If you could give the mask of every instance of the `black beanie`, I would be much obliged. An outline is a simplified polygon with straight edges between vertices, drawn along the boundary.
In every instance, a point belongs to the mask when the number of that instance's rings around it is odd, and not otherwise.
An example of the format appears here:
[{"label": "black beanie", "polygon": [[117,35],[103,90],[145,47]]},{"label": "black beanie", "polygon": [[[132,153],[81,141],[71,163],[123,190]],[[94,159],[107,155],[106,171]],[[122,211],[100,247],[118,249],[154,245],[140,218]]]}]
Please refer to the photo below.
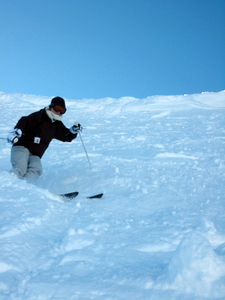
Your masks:
[{"label": "black beanie", "polygon": [[59,105],[61,107],[65,109],[66,112],[66,108],[64,99],[58,96],[56,97],[54,97],[51,101],[50,107],[54,107],[54,105]]}]

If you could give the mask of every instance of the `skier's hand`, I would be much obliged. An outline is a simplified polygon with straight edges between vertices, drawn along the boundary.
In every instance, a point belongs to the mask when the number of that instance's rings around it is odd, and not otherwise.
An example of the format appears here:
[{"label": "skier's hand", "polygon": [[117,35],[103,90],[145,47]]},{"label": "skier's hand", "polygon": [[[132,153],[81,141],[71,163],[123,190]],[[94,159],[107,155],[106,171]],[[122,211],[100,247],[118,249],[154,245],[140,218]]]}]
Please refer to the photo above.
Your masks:
[{"label": "skier's hand", "polygon": [[17,129],[17,127],[14,131],[13,129],[13,132],[9,133],[8,137],[7,138],[8,143],[12,143],[13,144],[17,143],[19,139],[22,135],[22,133],[21,129]]},{"label": "skier's hand", "polygon": [[81,126],[82,125],[77,122],[73,123],[75,124],[70,128],[71,133],[76,134],[77,134],[82,131],[83,127]]}]

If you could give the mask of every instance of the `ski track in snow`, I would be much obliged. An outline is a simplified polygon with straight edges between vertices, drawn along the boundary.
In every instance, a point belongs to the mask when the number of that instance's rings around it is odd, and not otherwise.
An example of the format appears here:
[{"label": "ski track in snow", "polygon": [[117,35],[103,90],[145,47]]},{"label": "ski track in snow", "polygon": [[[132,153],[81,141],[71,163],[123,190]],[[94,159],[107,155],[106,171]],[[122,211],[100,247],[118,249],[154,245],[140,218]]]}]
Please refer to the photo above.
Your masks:
[{"label": "ski track in snow", "polygon": [[[225,204],[224,189],[225,161],[224,157],[225,143],[225,91],[217,93],[205,93],[193,95],[157,96],[140,99],[130,97],[98,99],[66,100],[68,111],[63,118],[65,125],[69,127],[77,120],[86,128],[81,133],[93,167],[91,171],[79,137],[71,143],[63,143],[54,140],[42,159],[43,173],[35,185],[19,180],[9,173],[10,167],[10,145],[0,139],[1,176],[0,193],[0,300],[49,299],[113,299],[196,300],[225,299]],[[5,137],[22,115],[26,115],[49,104],[51,98],[40,96],[0,93],[0,99],[2,106],[1,137]],[[68,203],[61,203],[57,194],[75,191],[81,192],[76,199]],[[104,191],[104,198],[88,200],[84,196],[90,196]]]}]

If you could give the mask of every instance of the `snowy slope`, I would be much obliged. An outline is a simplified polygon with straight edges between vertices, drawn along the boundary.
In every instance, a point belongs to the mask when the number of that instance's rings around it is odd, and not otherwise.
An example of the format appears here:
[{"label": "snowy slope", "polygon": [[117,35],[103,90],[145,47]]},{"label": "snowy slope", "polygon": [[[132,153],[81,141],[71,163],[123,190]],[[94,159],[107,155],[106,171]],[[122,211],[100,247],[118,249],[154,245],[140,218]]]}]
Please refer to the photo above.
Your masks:
[{"label": "snowy slope", "polygon": [[[155,96],[142,99],[127,97],[119,99],[98,99],[66,100],[68,111],[63,118],[65,125],[69,127],[77,120],[86,128],[82,135],[93,167],[91,171],[79,137],[71,143],[64,143],[53,141],[42,159],[43,174],[34,185],[19,180],[9,173],[10,167],[10,146],[4,139],[0,140],[0,299],[24,300],[71,299],[87,300],[91,299],[112,300],[136,299],[165,300],[171,299],[188,300],[225,299],[225,157],[225,91],[217,93],[207,93],[179,96]],[[40,96],[0,93],[1,112],[0,137],[5,138],[21,116],[29,114],[49,104],[51,98]],[[57,193],[80,191],[79,197],[70,203],[64,204],[58,201]],[[87,200],[84,196],[104,192],[104,197],[99,200]]]}]

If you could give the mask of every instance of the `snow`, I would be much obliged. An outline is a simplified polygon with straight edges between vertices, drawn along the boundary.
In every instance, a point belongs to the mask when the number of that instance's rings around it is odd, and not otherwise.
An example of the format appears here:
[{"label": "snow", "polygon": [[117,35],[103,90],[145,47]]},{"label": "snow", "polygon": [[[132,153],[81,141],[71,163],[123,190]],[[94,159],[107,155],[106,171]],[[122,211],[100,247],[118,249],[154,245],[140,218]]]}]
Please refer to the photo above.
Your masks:
[{"label": "snow", "polygon": [[[49,104],[51,98],[42,96],[0,93],[1,113],[0,138],[0,250],[0,299],[5,300],[89,299],[116,300],[127,299],[194,300],[225,299],[225,160],[224,156],[225,144],[225,91],[214,93],[208,92],[192,95],[156,96],[140,99],[130,97],[98,99],[66,100],[68,110],[63,119],[65,125],[69,127],[76,121],[80,122],[85,128],[81,134],[92,164],[91,170],[79,136],[73,143],[64,143],[54,140],[42,158],[43,174],[35,184],[29,184],[16,178],[10,173],[10,146],[4,139],[22,115],[27,115]],[[76,191],[80,192],[76,200],[63,204],[57,194]],[[88,200],[84,196],[90,196],[104,191],[103,199]]]}]

